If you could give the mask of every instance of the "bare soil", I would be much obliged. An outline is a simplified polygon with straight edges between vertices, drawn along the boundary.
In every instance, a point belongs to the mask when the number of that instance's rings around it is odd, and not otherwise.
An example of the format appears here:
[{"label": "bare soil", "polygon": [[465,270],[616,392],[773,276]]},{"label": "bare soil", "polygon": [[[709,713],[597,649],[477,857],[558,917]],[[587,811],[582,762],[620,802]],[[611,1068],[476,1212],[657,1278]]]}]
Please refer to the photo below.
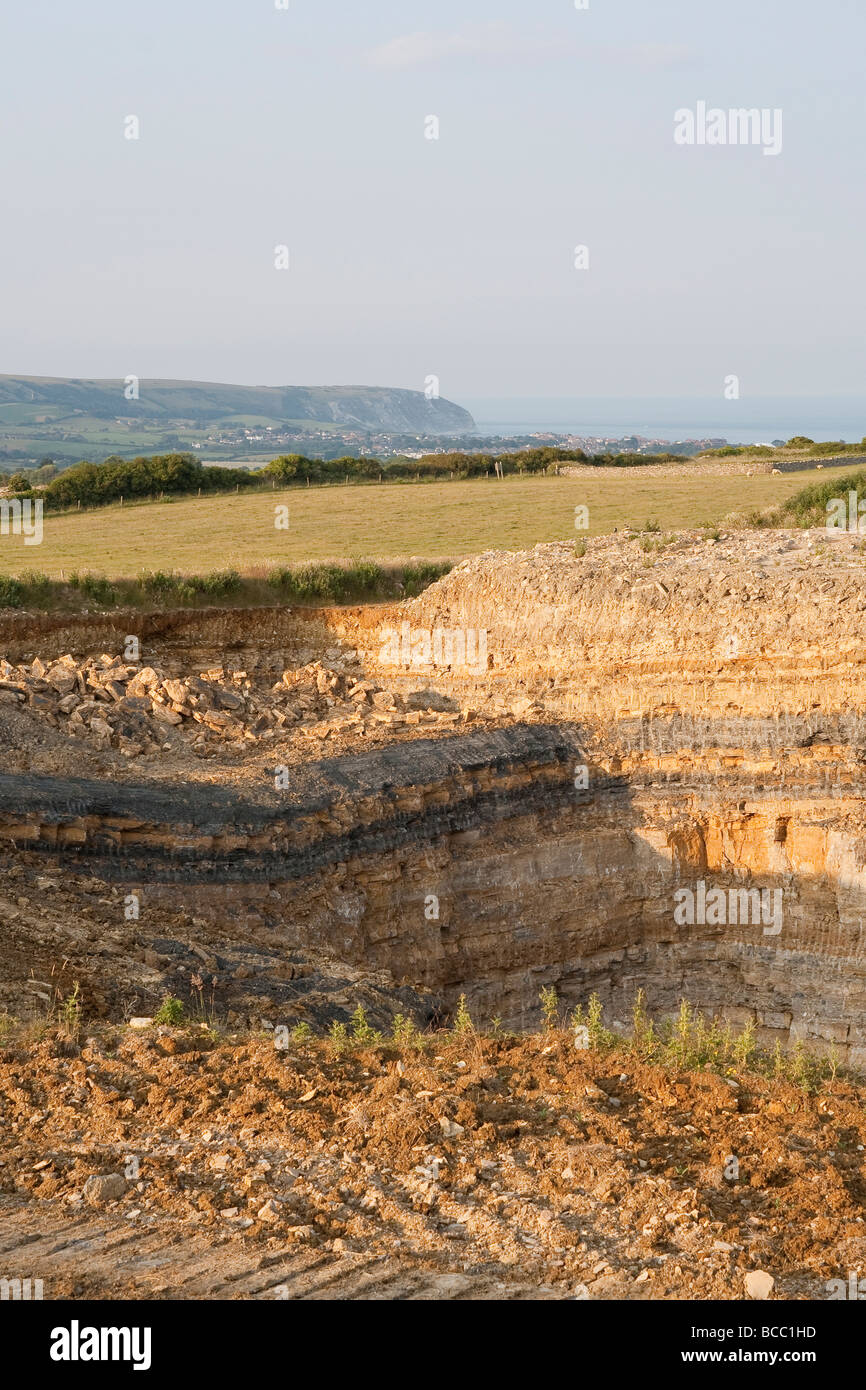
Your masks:
[{"label": "bare soil", "polygon": [[[215,1039],[203,1030],[99,1030],[78,1048],[53,1035],[28,1045],[10,1040],[0,1056],[1,1270],[6,1277],[44,1277],[47,1297],[284,1297],[318,1296],[303,1281],[313,1262],[328,1275],[320,1296],[342,1297],[341,1282],[378,1270],[363,1297],[584,1297],[608,1299],[742,1299],[746,1273],[760,1268],[773,1276],[780,1299],[826,1298],[826,1282],[862,1267],[866,1251],[863,1217],[866,1092],[848,1081],[828,1082],[818,1094],[749,1074],[680,1073],[642,1064],[625,1048],[605,1055],[577,1050],[567,1032],[512,1039],[441,1034],[418,1047],[356,1047],[341,1056],[327,1043],[290,1043],[284,1052],[266,1038]],[[94,1211],[83,1193],[91,1174],[126,1174],[121,1195]]]}]

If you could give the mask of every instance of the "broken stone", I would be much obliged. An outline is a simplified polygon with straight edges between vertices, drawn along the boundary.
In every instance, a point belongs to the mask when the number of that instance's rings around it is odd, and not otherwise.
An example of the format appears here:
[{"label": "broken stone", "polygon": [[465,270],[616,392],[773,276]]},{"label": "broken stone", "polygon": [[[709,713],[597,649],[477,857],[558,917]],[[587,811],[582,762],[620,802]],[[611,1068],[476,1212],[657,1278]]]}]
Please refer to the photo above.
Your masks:
[{"label": "broken stone", "polygon": [[744,1282],[746,1295],[749,1299],[762,1301],[770,1299],[775,1289],[775,1278],[765,1271],[751,1271],[745,1275]]},{"label": "broken stone", "polygon": [[106,1175],[91,1175],[86,1181],[82,1190],[82,1196],[89,1205],[96,1206],[101,1206],[122,1197],[126,1191],[127,1184],[124,1178],[118,1174],[108,1174]]},{"label": "broken stone", "polygon": [[446,1117],[441,1117],[439,1122],[443,1135],[447,1138],[454,1138],[460,1136],[465,1132],[463,1126],[456,1122]]}]

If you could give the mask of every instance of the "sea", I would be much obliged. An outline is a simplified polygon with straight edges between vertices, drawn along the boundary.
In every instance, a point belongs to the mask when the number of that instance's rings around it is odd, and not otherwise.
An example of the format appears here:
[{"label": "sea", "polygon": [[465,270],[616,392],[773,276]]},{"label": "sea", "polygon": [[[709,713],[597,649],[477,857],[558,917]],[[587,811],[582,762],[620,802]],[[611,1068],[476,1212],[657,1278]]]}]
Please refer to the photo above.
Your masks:
[{"label": "sea", "polygon": [[804,435],[818,442],[837,440],[859,443],[866,435],[866,396],[760,397],[732,401],[716,398],[459,398],[459,403],[471,412],[481,435],[520,435],[546,432],[590,438],[621,438],[633,435],[672,442],[688,440],[725,439],[731,444],[784,442],[795,435]]}]

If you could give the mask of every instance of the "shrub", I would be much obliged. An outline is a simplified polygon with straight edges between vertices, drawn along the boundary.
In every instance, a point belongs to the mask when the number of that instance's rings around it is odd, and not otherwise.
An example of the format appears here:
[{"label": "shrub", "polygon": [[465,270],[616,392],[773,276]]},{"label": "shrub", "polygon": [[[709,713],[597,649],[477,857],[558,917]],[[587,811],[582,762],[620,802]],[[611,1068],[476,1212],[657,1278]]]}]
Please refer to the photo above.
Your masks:
[{"label": "shrub", "polygon": [[0,608],[17,608],[22,606],[23,600],[23,588],[19,580],[10,577],[0,576]]},{"label": "shrub", "polygon": [[184,1020],[184,1007],[182,1001],[174,996],[168,995],[163,1000],[158,1010],[154,1016],[154,1023],[175,1026],[180,1026]]}]

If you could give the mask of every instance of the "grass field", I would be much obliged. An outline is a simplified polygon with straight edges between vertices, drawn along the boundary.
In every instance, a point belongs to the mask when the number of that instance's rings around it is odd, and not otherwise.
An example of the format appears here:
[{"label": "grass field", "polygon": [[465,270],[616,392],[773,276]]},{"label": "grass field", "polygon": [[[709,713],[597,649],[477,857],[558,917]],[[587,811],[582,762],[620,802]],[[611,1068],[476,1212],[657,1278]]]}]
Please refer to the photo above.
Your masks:
[{"label": "grass field", "polygon": [[[0,536],[0,574],[17,575],[31,569],[56,578],[76,570],[121,578],[154,569],[199,573],[232,567],[242,570],[331,559],[457,558],[486,549],[523,549],[542,541],[569,540],[657,519],[664,531],[717,522],[733,511],[769,507],[817,481],[826,483],[851,471],[843,468],[783,475],[641,476],[639,469],[614,478],[513,477],[462,482],[320,487],[145,504],[45,517],[43,544],[26,546],[20,536]],[[582,503],[589,507],[589,532],[574,530],[574,508]],[[274,528],[274,506],[289,506],[289,531]]]}]

